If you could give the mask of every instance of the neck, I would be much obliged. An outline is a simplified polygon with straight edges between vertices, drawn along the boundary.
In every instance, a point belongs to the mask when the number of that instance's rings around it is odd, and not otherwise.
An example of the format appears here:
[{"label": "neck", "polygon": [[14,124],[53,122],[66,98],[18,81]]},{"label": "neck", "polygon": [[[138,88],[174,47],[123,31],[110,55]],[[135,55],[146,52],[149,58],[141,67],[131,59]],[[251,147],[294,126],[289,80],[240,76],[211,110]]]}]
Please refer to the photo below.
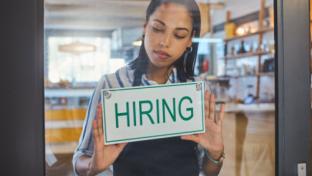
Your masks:
[{"label": "neck", "polygon": [[148,68],[147,75],[146,75],[148,79],[152,80],[158,83],[158,84],[162,84],[166,83],[169,77],[169,75],[172,69],[172,67],[166,68],[158,68],[154,66],[151,64],[149,64]]}]

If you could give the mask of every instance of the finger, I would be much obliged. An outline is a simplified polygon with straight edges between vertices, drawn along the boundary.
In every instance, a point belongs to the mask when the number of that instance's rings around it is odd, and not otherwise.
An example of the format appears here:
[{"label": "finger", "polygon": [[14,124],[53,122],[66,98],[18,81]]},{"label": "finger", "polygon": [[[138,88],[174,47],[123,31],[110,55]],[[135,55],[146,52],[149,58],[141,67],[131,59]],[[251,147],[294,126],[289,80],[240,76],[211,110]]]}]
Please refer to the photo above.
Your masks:
[{"label": "finger", "polygon": [[117,144],[117,148],[120,150],[123,150],[124,148],[128,143],[120,143],[122,144]]},{"label": "finger", "polygon": [[97,118],[96,116],[97,122],[97,127],[99,131],[99,134],[102,134],[103,132],[103,125],[102,120],[103,122],[102,117],[102,107],[100,103],[97,107],[97,116],[96,114]]},{"label": "finger", "polygon": [[97,125],[97,121],[95,120],[93,120],[93,135],[95,143],[96,144],[97,144],[99,139],[98,137],[99,133],[98,135]]},{"label": "finger", "polygon": [[205,115],[205,119],[207,120],[209,111],[208,110],[208,105],[209,103],[207,97],[207,92],[205,92],[204,98],[205,102],[204,100]]},{"label": "finger", "polygon": [[102,108],[101,104],[98,104],[96,113],[97,117],[102,117]]},{"label": "finger", "polygon": [[182,138],[180,139],[194,142],[199,143],[199,141],[200,141],[198,136],[194,135],[185,135],[180,137]]},{"label": "finger", "polygon": [[225,108],[225,104],[221,104],[221,106],[219,116],[218,125],[222,125],[224,120],[225,112],[224,113]]},{"label": "finger", "polygon": [[123,150],[127,143],[122,143],[118,144],[114,144],[109,147],[113,147],[116,152],[119,153]]},{"label": "finger", "polygon": [[214,120],[215,122],[215,98],[213,94],[210,95],[209,110],[209,118],[210,120]]},{"label": "finger", "polygon": [[205,128],[207,132],[213,123],[214,123],[213,120],[208,119],[208,120],[205,121]]},{"label": "finger", "polygon": [[185,136],[181,136],[182,141],[183,140],[192,141],[198,143],[199,143],[200,140],[198,135],[183,135]]},{"label": "finger", "polygon": [[92,125],[93,126],[92,133],[94,135],[92,135],[94,143],[93,147],[94,149],[94,154],[96,154],[98,150],[99,144],[98,135],[97,128],[97,124],[96,120],[93,120]]},{"label": "finger", "polygon": [[205,117],[208,121],[209,117],[209,97],[210,95],[208,91],[205,91]]},{"label": "finger", "polygon": [[100,140],[102,140],[102,141],[105,146],[105,131],[103,127],[102,118],[99,118],[98,121],[98,125],[99,123],[98,128],[99,132]]},{"label": "finger", "polygon": [[97,105],[96,113],[96,117],[95,119],[96,123],[97,139],[98,143],[100,143],[104,144],[104,137],[102,120],[102,105],[100,104]]},{"label": "finger", "polygon": [[99,134],[103,134],[103,125],[102,121],[103,123],[102,116],[103,115],[99,115],[97,119],[97,125],[99,132]]}]

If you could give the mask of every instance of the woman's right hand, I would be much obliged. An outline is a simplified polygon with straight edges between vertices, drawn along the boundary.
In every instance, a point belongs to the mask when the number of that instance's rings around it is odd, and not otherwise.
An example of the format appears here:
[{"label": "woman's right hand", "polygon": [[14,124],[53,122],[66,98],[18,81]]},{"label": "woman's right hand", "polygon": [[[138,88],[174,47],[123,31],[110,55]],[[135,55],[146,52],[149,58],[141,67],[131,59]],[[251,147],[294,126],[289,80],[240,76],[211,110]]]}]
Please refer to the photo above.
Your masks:
[{"label": "woman's right hand", "polygon": [[126,145],[128,143],[118,144],[108,145],[104,145],[104,134],[102,122],[102,110],[101,105],[98,105],[97,110],[96,118],[93,122],[93,128],[94,148],[94,152],[90,161],[89,166],[89,174],[87,175],[95,175],[105,170],[112,164],[113,164]]}]

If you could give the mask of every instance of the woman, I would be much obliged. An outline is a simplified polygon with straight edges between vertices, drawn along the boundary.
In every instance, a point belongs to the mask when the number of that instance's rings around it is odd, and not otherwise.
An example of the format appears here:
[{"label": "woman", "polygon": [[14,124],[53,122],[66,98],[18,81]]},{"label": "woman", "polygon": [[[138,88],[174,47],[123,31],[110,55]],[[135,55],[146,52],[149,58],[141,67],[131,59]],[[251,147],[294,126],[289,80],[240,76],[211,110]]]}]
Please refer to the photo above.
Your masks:
[{"label": "woman", "polygon": [[200,15],[198,7],[194,0],[152,0],[147,9],[142,42],[138,58],[125,67],[121,68],[114,74],[106,75],[100,80],[91,100],[80,141],[73,158],[73,162],[75,173],[79,175],[95,175],[99,173],[117,176],[166,176],[170,175],[187,176],[197,176],[201,171],[207,175],[217,175],[221,168],[224,148],[222,135],[223,107],[221,105],[221,111],[217,116],[215,112],[215,103],[214,96],[206,91],[205,96],[206,126],[206,133],[193,135],[137,142],[133,142],[126,144],[108,145],[104,145],[101,110],[99,103],[101,89],[108,88],[163,84],[182,82],[195,81],[193,74],[195,60],[197,52],[198,44],[192,42],[192,37],[199,37],[200,31]]}]

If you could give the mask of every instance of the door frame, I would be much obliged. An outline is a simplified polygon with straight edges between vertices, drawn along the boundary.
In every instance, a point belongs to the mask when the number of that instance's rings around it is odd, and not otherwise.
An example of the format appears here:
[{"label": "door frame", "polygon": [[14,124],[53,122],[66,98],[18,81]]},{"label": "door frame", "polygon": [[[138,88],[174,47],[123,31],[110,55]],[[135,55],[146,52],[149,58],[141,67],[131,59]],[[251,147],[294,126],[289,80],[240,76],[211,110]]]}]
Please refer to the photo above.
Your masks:
[{"label": "door frame", "polygon": [[11,0],[9,1],[2,1],[0,7],[0,16],[1,22],[0,35],[1,65],[0,63],[1,77],[1,92],[1,119],[2,119],[0,131],[2,141],[1,146],[1,175],[31,175],[36,176],[45,175],[45,155],[44,120],[44,103],[43,62],[44,12],[43,0]]},{"label": "door frame", "polygon": [[[1,67],[1,79],[4,83],[0,91],[2,99],[1,115],[4,120],[1,124],[1,137],[6,140],[6,145],[1,145],[3,153],[1,164],[2,172],[11,175],[45,175],[44,113],[43,53],[44,29],[44,9],[43,0],[11,0],[2,2],[0,8],[2,23],[0,44],[2,60]],[[306,162],[309,176],[311,172],[310,151],[311,146],[310,89],[310,39],[309,2],[305,0],[274,0],[275,10],[276,67],[276,79],[275,83],[276,97],[276,176],[297,175],[297,163]]]},{"label": "door frame", "polygon": [[310,110],[311,104],[310,91],[311,87],[310,82],[311,78],[310,69],[310,25],[309,4],[308,0],[275,0],[275,27],[276,55],[275,85],[276,99],[276,153],[276,175],[280,176],[297,175],[297,163],[307,163],[307,175],[311,175],[310,151],[311,145],[311,135],[310,131],[311,125],[311,117]]}]

